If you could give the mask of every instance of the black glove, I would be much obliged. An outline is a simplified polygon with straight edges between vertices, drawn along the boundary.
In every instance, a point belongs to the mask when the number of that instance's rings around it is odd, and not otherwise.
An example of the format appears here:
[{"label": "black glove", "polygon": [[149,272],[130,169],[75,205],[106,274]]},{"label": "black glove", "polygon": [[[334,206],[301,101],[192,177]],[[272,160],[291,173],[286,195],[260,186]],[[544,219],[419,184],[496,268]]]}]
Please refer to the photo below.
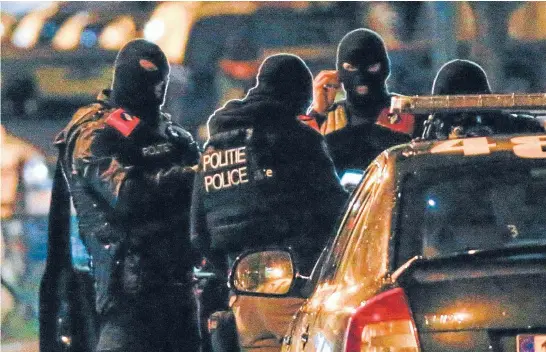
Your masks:
[{"label": "black glove", "polygon": [[168,123],[165,128],[164,133],[168,141],[170,142],[181,151],[181,160],[187,165],[196,165],[199,161],[199,149],[197,144],[194,140],[191,134],[185,130],[180,126],[173,123]]}]

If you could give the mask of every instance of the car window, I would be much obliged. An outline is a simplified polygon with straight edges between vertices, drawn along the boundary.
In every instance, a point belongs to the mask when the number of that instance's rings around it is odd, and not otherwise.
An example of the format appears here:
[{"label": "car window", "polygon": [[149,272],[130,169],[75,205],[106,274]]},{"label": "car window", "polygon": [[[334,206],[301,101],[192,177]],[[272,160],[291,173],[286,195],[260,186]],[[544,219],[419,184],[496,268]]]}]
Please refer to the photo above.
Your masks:
[{"label": "car window", "polygon": [[362,212],[362,207],[366,205],[371,193],[375,180],[378,176],[379,168],[379,163],[375,162],[370,165],[366,171],[365,176],[357,190],[350,201],[339,231],[332,244],[329,248],[325,262],[321,269],[320,282],[330,281],[334,278],[342,256],[359,217]]},{"label": "car window", "polygon": [[407,179],[403,184],[404,212],[412,212],[411,219],[406,218],[402,219],[400,237],[415,243],[412,255],[422,254],[427,257],[441,256],[468,250],[500,248],[530,244],[546,244],[546,165],[544,160],[514,160],[487,165],[478,164],[454,170],[450,168],[426,172],[423,177]]}]

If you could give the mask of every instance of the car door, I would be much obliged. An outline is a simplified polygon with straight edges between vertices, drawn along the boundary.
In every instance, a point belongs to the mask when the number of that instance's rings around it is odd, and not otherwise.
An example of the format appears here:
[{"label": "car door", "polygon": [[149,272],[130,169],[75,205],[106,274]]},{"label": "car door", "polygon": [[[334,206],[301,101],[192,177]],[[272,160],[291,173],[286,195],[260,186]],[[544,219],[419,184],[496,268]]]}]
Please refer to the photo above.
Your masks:
[{"label": "car door", "polygon": [[364,300],[368,299],[377,293],[383,284],[388,268],[388,249],[391,230],[392,209],[394,205],[393,176],[394,172],[388,168],[392,165],[384,155],[375,160],[375,170],[369,173],[360,198],[361,203],[345,249],[340,259],[335,273],[329,283],[330,292],[324,297],[310,331],[311,339],[316,343],[309,350],[317,351],[342,350],[344,343],[348,320]]},{"label": "car door", "polygon": [[321,325],[317,326],[317,317],[325,305],[332,305],[332,297],[336,298],[336,290],[335,279],[339,269],[341,261],[356,226],[362,217],[363,210],[368,207],[373,193],[377,188],[377,183],[382,168],[380,162],[375,162],[368,167],[365,177],[357,189],[348,205],[339,230],[336,237],[326,249],[324,263],[319,267],[315,268],[313,275],[319,275],[318,283],[313,293],[298,312],[284,341],[284,351],[309,351],[326,349],[330,343],[322,330]]}]

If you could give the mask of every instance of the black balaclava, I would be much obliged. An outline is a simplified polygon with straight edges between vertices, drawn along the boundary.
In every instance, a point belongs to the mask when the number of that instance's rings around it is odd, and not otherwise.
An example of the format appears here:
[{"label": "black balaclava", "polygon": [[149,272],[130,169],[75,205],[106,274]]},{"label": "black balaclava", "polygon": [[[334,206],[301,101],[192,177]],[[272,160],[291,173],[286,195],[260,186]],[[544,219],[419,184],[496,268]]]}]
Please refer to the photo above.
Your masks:
[{"label": "black balaclava", "polygon": [[[449,62],[443,65],[438,72],[433,83],[432,92],[433,95],[453,95],[476,94],[491,94],[491,89],[485,71],[478,64],[471,61],[457,59]],[[459,113],[451,113],[435,114],[435,125],[434,132],[439,139],[445,138],[455,131],[459,130],[462,136],[480,136],[493,134],[489,125],[491,112],[461,112]]]},{"label": "black balaclava", "polygon": [[310,103],[312,99],[312,82],[313,78],[309,69],[303,60],[297,56],[289,54],[280,54],[269,56],[261,65],[257,77],[257,84],[248,93],[247,98],[271,99],[282,102],[287,106],[295,110],[296,114],[302,114]]},{"label": "black balaclava", "polygon": [[432,92],[433,95],[445,95],[468,94],[491,94],[491,89],[485,71],[477,64],[471,61],[456,59],[449,62],[443,65],[438,72],[433,83]]},{"label": "black balaclava", "polygon": [[[336,66],[340,80],[347,94],[347,100],[348,104],[357,110],[366,111],[370,111],[377,110],[377,106],[389,100],[389,95],[387,90],[386,81],[390,73],[390,63],[384,43],[380,36],[373,31],[366,29],[356,29],[345,35],[340,42],[337,51],[337,57]],[[344,63],[351,65],[354,68],[344,68]]]},{"label": "black balaclava", "polygon": [[142,39],[137,39],[126,44],[119,52],[116,59],[114,69],[114,77],[112,85],[112,91],[111,100],[117,105],[125,109],[132,114],[137,116],[152,124],[158,121],[160,108],[164,101],[165,94],[168,83],[169,65],[166,57],[160,47],[155,44]]}]

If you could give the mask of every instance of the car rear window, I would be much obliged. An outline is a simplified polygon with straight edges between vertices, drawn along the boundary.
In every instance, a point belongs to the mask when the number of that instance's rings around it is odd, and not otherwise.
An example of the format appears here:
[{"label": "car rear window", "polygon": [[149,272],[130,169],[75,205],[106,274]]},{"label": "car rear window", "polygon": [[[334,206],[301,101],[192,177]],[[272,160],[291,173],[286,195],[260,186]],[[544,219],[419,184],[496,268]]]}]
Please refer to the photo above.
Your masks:
[{"label": "car rear window", "polygon": [[479,164],[467,167],[445,168],[423,173],[421,177],[410,177],[404,182],[403,189],[404,198],[402,211],[401,232],[403,237],[417,239],[413,244],[415,251],[427,257],[441,256],[469,250],[491,249],[532,244],[546,244],[546,160],[525,160],[486,164]]}]

